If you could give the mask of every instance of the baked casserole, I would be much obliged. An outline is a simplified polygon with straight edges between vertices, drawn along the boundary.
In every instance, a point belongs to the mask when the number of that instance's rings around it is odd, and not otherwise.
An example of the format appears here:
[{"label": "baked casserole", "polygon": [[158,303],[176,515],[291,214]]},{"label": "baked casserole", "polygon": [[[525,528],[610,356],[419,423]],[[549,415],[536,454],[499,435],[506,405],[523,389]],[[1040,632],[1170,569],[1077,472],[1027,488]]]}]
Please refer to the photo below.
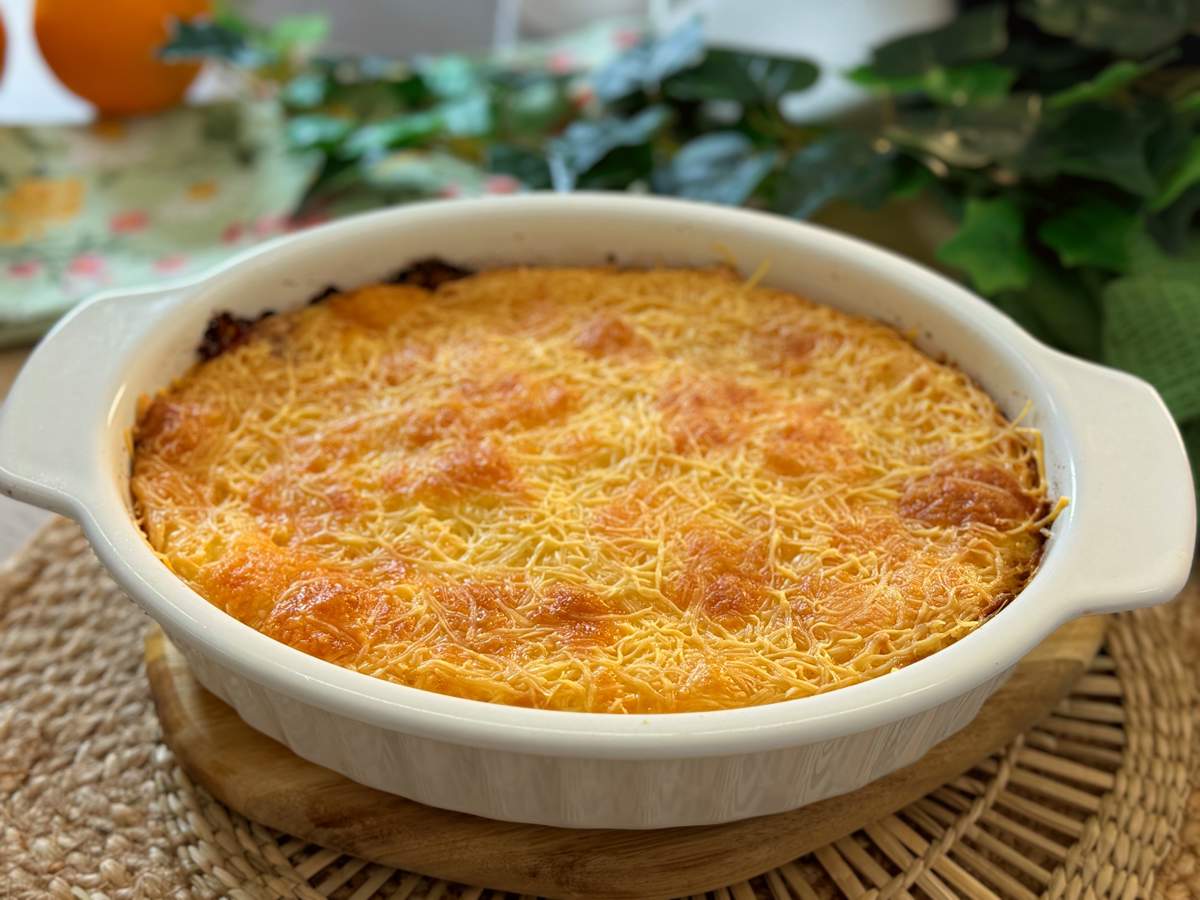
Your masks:
[{"label": "baked casserole", "polygon": [[652,713],[725,709],[793,699],[863,681],[927,656],[971,632],[1019,592],[1036,568],[1050,520],[1039,434],[1005,419],[992,399],[958,369],[925,356],[896,330],[755,283],[725,269],[505,268],[469,274],[433,263],[408,270],[400,280],[327,295],[305,308],[248,322],[215,318],[196,367],[142,406],[135,429],[132,483],[135,512],[149,542],[164,563],[208,601],[268,636],[336,664],[404,685],[484,701],[570,711]]}]

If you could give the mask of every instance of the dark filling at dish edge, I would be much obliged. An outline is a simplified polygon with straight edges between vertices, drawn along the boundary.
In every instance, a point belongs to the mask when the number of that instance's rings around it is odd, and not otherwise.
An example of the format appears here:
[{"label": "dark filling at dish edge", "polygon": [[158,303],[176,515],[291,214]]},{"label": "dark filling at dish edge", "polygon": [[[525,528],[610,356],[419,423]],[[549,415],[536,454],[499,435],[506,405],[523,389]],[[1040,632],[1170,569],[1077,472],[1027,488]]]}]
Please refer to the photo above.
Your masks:
[{"label": "dark filling at dish edge", "polygon": [[[218,313],[210,319],[197,350],[197,354],[202,361],[210,360],[245,342],[256,324],[274,315],[276,311],[268,309],[254,317],[242,317],[226,311]],[[474,274],[474,270],[452,264],[436,257],[428,257],[414,262],[381,281],[392,284],[409,284],[432,291],[449,282],[464,278]],[[331,284],[310,298],[309,305],[315,304],[341,292],[340,288]]]}]

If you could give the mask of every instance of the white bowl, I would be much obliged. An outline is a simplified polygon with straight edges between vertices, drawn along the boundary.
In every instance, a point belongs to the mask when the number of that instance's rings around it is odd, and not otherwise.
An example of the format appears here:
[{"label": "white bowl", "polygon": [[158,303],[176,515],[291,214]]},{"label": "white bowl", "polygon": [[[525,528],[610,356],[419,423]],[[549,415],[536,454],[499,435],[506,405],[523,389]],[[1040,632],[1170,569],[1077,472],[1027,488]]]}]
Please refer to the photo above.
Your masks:
[{"label": "white bowl", "polygon": [[[853,239],[773,216],[682,202],[617,195],[532,196],[413,205],[354,218],[273,243],[196,282],[103,295],[73,311],[43,340],[21,373],[0,416],[0,485],[5,493],[79,519],[100,558],[130,597],[163,626],[205,686],[232,705],[247,722],[307,758],[365,784],[428,804],[499,819],[572,827],[650,828],[716,823],[783,811],[857,788],[913,761],[968,722],[1020,658],[1060,624],[1078,615],[1142,607],[1174,597],[1188,576],[1195,537],[1195,507],[1189,467],[1178,431],[1154,389],[1134,377],[1074,359],[1040,344],[991,306],[939,275]],[[152,393],[189,367],[209,316],[224,309],[244,314],[298,306],[329,284],[348,287],[376,280],[430,254],[468,265],[594,263],[700,265],[733,259],[747,273],[769,259],[767,283],[916,332],[921,348],[943,355],[975,377],[1011,416],[1032,400],[1031,424],[1043,430],[1050,490],[1072,500],[1055,524],[1040,569],[1020,596],[977,631],[925,660],[864,683],[806,699],[725,711],[644,716],[572,713],[494,705],[413,689],[352,672],[275,642],[208,604],[158,562],[130,515],[128,434],[139,395]]]}]

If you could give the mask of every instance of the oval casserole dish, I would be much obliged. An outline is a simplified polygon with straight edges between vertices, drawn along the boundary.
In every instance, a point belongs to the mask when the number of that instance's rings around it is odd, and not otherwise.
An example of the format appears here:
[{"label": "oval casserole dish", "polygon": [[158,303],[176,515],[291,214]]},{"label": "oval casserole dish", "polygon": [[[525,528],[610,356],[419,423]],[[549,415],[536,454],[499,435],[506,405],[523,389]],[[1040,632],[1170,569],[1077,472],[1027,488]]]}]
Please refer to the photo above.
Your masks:
[{"label": "oval casserole dish", "polygon": [[[1021,657],[1062,623],[1079,615],[1140,607],[1171,599],[1188,577],[1195,537],[1195,508],[1189,467],[1177,429],[1154,389],[1134,377],[1067,357],[1042,345],[989,305],[942,277],[861,242],[773,216],[668,200],[611,195],[530,196],[423,204],[361,216],[272,243],[197,281],[100,296],[74,311],[47,336],[21,373],[0,418],[0,485],[7,494],[76,518],[116,580],[185,653],[197,678],[251,724],[307,758],[365,784],[433,805],[498,819],[571,827],[650,828],[718,823],[790,809],[849,791],[912,762],[967,723]],[[1032,405],[1026,423],[1043,434],[1049,495],[1072,498],[1054,524],[1039,570],[1015,600],[967,637],[921,661],[866,682],[802,699],[748,708],[664,715],[576,713],[490,704],[417,690],[341,668],[269,639],[211,605],[174,576],[152,553],[130,513],[128,441],[139,395],[152,395],[189,367],[206,324],[220,310],[246,316],[300,306],[331,283],[345,289],[379,280],[414,260],[432,256],[477,268],[517,264],[699,267],[728,261],[747,273],[769,260],[766,284],[915,333],[919,349],[955,364],[977,380],[1010,418]]]}]

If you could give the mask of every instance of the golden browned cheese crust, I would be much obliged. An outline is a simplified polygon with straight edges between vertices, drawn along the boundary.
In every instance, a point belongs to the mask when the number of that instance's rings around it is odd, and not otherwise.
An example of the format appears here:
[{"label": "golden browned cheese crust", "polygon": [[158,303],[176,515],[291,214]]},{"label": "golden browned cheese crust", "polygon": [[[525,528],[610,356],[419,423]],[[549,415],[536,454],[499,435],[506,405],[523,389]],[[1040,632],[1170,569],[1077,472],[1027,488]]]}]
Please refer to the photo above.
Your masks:
[{"label": "golden browned cheese crust", "polygon": [[367,286],[255,324],[228,350],[198,366],[146,405],[136,427],[132,487],[137,516],[158,555],[198,593],[245,624],[307,653],[382,679],[463,697],[558,710],[640,713],[719,709],[794,699],[872,678],[928,655],[964,636],[1021,589],[1037,564],[1049,516],[1037,433],[1007,423],[989,397],[956,369],[931,361],[890,328],[749,283],[729,271],[513,268],[442,283],[433,291],[409,284]]}]

